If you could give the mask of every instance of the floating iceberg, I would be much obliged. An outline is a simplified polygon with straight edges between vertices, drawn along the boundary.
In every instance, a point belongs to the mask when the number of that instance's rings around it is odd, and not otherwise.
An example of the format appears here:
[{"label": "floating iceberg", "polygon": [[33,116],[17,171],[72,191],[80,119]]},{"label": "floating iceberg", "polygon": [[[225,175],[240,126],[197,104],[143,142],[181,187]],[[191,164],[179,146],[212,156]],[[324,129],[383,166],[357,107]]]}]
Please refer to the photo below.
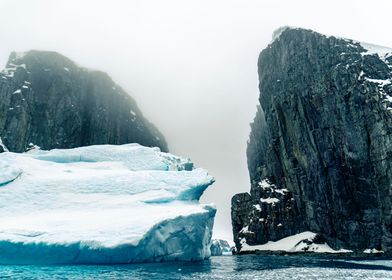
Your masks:
[{"label": "floating iceberg", "polygon": [[216,211],[214,206],[199,204],[198,200],[206,188],[215,181],[204,169],[194,169],[190,160],[163,153],[157,148],[149,148],[134,144],[116,146],[110,145],[91,146],[66,150],[37,151],[21,154],[6,152],[0,154],[0,264],[32,264],[43,263],[47,264],[72,263],[124,263],[181,260],[200,260],[210,257],[210,243],[214,216]]},{"label": "floating iceberg", "polygon": [[213,239],[211,243],[212,243],[210,248],[212,257],[213,256],[230,255],[232,255],[232,250],[230,245],[226,240],[218,239]]}]

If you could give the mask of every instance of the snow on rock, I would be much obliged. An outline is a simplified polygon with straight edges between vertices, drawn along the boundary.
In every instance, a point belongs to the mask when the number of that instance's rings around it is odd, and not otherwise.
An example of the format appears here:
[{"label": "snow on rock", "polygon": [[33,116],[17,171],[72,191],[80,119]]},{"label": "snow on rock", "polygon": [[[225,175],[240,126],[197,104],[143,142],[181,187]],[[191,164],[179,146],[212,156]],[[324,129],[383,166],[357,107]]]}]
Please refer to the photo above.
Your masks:
[{"label": "snow on rock", "polygon": [[363,48],[367,50],[367,51],[361,54],[365,55],[378,54],[380,58],[383,57],[384,57],[389,54],[392,53],[392,48],[381,46],[376,45],[362,42],[358,42]]},{"label": "snow on rock", "polygon": [[384,253],[384,251],[375,249],[375,248],[371,249],[366,249],[362,252],[364,253],[369,254],[377,254]]},{"label": "snow on rock", "polygon": [[4,152],[8,152],[9,150],[8,149],[3,142],[1,136],[0,139],[0,152],[3,151]]},{"label": "snow on rock", "polygon": [[0,263],[24,264],[41,263],[123,263],[180,260],[201,260],[210,257],[210,242],[214,217],[216,210],[212,205],[200,205],[198,201],[204,190],[215,180],[204,170],[190,168],[189,160],[160,152],[158,148],[149,148],[134,144],[116,146],[110,145],[91,146],[66,150],[54,150],[48,151],[36,150],[21,154],[7,152],[0,154],[0,238]]},{"label": "snow on rock", "polygon": [[259,200],[263,203],[273,204],[279,202],[280,200],[276,198],[262,198]]},{"label": "snow on rock", "polygon": [[249,226],[247,226],[243,227],[240,231],[240,233],[253,233],[253,232],[249,230]]},{"label": "snow on rock", "polygon": [[284,238],[274,242],[270,240],[267,244],[251,246],[247,244],[245,239],[243,238],[241,242],[242,243],[241,252],[252,251],[257,251],[255,250],[264,251],[275,251],[298,252],[306,252],[329,253],[348,253],[353,251],[344,249],[334,250],[326,243],[318,244],[312,242],[318,234],[308,231],[294,235]]},{"label": "snow on rock", "polygon": [[269,182],[269,181],[265,179],[258,183],[258,186],[264,190],[267,190],[271,192],[271,193],[275,192],[280,194],[283,195],[284,195],[289,192],[288,189],[284,188],[281,189],[276,186],[276,185]]}]

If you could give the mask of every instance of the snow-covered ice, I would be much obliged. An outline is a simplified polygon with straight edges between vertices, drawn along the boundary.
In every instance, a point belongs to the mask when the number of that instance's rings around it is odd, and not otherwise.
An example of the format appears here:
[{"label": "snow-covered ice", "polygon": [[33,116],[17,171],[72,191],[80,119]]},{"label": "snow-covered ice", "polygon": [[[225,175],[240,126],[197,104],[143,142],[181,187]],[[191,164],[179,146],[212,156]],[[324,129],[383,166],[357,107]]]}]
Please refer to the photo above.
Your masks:
[{"label": "snow-covered ice", "polygon": [[344,249],[336,250],[332,249],[327,243],[319,244],[312,243],[317,234],[309,231],[307,231],[295,235],[289,236],[274,242],[270,240],[268,243],[261,245],[256,245],[252,246],[247,244],[244,237],[241,241],[241,252],[252,251],[257,251],[255,250],[264,251],[275,251],[298,252],[307,252],[330,253],[348,253],[353,251]]},{"label": "snow-covered ice", "polygon": [[200,260],[210,257],[210,242],[215,211],[214,206],[199,204],[198,200],[204,191],[214,180],[204,169],[194,169],[189,159],[185,159],[169,154],[160,152],[158,148],[149,148],[134,144],[118,145],[108,145],[93,146],[64,150],[43,151],[35,149],[22,154],[8,152],[0,153],[0,263],[122,263],[170,260]]},{"label": "snow-covered ice", "polygon": [[375,249],[375,248],[371,249],[366,249],[362,252],[368,254],[373,254],[384,253],[384,251]]}]

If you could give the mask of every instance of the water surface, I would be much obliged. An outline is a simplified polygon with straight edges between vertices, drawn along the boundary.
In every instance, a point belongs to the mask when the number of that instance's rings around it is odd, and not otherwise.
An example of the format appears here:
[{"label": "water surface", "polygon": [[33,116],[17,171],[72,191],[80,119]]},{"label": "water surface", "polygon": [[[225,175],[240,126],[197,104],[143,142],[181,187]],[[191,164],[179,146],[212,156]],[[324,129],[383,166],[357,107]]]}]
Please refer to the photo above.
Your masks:
[{"label": "water surface", "polygon": [[118,265],[56,265],[46,266],[6,265],[0,266],[0,279],[73,279],[146,279],[150,280],[163,279],[167,280],[174,279],[258,279],[371,279],[392,279],[392,261],[387,259],[369,258],[334,258],[323,256],[265,256],[245,255],[243,256],[231,256],[213,257],[209,260],[192,263],[165,263]]}]

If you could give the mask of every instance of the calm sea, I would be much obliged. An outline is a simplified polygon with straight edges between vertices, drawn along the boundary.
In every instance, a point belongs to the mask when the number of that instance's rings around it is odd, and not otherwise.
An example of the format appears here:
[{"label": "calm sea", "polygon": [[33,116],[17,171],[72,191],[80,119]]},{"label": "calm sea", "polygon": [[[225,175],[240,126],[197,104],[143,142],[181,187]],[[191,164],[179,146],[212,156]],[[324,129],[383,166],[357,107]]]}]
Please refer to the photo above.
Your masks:
[{"label": "calm sea", "polygon": [[258,256],[246,255],[244,256],[231,256],[213,257],[207,261],[191,263],[164,263],[121,265],[58,265],[44,266],[8,265],[0,266],[0,279],[100,279],[146,279],[150,280],[159,279],[247,279],[343,279],[392,279],[392,260],[372,258],[365,259],[361,258],[335,258],[319,256]]}]

